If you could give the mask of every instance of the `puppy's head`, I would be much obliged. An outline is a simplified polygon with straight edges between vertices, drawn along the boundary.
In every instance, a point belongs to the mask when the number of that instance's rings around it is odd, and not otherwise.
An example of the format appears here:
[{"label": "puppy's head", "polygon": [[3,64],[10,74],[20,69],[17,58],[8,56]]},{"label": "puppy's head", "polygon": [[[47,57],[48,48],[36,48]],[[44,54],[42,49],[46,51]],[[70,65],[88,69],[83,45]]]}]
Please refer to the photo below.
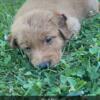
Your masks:
[{"label": "puppy's head", "polygon": [[66,20],[67,22],[67,17],[61,14],[57,14],[49,12],[35,11],[34,12],[28,13],[28,14],[21,17],[15,20],[14,24],[12,26],[12,31],[11,29],[12,34],[9,37],[9,41],[11,46],[13,47],[17,47],[22,49],[29,58],[32,64],[34,65],[38,65],[40,67],[47,67],[51,65],[51,66],[57,64],[59,61],[62,53],[61,53],[63,45],[64,45],[65,40],[69,39],[70,38],[72,34],[71,35],[67,27]]}]

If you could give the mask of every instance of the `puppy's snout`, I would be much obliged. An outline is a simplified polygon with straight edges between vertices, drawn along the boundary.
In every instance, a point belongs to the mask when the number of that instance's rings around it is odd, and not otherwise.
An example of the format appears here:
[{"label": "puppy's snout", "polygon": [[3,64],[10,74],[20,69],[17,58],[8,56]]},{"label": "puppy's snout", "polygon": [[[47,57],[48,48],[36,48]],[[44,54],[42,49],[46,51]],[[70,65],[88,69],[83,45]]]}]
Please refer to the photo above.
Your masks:
[{"label": "puppy's snout", "polygon": [[46,61],[44,62],[43,62],[38,65],[39,67],[45,69],[43,68],[47,68],[51,65],[51,61]]}]

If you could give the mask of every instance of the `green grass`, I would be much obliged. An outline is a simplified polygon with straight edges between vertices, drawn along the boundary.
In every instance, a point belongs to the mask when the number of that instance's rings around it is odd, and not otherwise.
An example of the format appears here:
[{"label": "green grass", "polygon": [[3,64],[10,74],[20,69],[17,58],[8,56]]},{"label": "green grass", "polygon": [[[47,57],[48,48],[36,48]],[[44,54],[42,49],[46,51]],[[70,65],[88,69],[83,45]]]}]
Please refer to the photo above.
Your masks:
[{"label": "green grass", "polygon": [[65,53],[56,69],[46,69],[42,70],[33,68],[31,65],[20,50],[14,50],[10,48],[8,44],[4,39],[4,35],[9,33],[10,31],[10,27],[14,16],[18,8],[20,7],[24,0],[0,0],[0,96],[4,95],[8,96],[13,95],[25,95],[23,96],[29,95],[33,96],[34,95],[47,95],[51,96],[56,95],[73,95],[71,96],[78,95],[83,95],[81,94],[88,95],[100,95],[100,13],[95,16],[91,18],[83,20],[82,27],[81,31],[77,39],[73,38],[67,45],[65,49]]}]

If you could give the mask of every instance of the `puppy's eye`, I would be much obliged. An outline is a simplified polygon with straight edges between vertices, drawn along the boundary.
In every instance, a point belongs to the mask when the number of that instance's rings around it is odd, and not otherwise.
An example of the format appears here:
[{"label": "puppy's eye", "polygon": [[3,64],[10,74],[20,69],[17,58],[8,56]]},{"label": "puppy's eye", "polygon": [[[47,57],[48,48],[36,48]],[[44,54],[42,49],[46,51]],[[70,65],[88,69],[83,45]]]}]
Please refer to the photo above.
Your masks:
[{"label": "puppy's eye", "polygon": [[45,40],[46,43],[50,44],[52,41],[52,37],[47,37]]},{"label": "puppy's eye", "polygon": [[30,51],[31,49],[31,47],[26,47],[25,46],[24,51]]}]

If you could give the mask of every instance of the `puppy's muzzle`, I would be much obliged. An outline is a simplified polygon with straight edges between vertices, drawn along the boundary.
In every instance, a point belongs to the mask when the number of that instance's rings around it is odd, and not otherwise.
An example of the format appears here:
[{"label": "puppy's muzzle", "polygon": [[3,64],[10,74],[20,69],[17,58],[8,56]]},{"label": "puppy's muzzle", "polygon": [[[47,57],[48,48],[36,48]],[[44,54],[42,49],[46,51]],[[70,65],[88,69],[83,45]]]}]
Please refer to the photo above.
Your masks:
[{"label": "puppy's muzzle", "polygon": [[43,69],[47,68],[51,65],[51,61],[46,61],[44,62],[43,62],[36,66],[38,66],[38,67]]}]

